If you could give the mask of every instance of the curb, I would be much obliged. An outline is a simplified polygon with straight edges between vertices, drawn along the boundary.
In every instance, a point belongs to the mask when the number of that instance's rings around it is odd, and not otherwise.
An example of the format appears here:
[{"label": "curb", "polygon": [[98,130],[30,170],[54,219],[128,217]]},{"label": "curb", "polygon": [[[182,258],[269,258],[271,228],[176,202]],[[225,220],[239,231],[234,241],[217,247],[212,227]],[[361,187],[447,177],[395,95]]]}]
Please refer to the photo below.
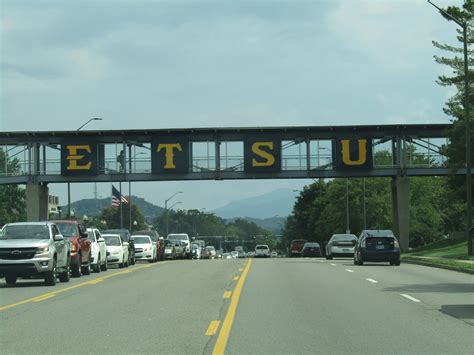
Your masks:
[{"label": "curb", "polygon": [[460,266],[456,266],[440,264],[435,263],[423,260],[421,260],[410,258],[402,258],[401,261],[405,263],[415,264],[420,265],[444,269],[470,274],[474,274],[474,270],[468,269]]}]

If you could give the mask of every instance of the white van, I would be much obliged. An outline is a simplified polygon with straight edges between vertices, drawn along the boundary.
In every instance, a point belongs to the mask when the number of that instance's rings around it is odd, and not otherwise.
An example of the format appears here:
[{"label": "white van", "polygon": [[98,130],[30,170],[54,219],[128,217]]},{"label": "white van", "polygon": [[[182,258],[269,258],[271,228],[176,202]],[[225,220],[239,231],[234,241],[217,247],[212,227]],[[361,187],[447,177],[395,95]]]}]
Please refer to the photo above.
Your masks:
[{"label": "white van", "polygon": [[255,248],[255,257],[270,257],[270,250],[268,246],[269,245],[257,245]]}]

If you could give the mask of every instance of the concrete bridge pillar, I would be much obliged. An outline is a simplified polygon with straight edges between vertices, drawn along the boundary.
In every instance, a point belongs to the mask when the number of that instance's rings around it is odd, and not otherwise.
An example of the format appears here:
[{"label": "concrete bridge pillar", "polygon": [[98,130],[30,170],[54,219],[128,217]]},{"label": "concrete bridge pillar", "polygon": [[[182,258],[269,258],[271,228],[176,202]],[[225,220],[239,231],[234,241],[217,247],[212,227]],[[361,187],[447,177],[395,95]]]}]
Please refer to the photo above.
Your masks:
[{"label": "concrete bridge pillar", "polygon": [[48,205],[49,189],[46,185],[42,185],[39,183],[28,183],[26,186],[26,203],[27,221],[42,221],[48,219]]},{"label": "concrete bridge pillar", "polygon": [[409,178],[406,176],[398,176],[396,177],[392,177],[391,185],[392,195],[392,206],[393,226],[393,230],[400,243],[400,247],[402,251],[407,251],[409,246],[409,221],[410,217],[409,208]]}]

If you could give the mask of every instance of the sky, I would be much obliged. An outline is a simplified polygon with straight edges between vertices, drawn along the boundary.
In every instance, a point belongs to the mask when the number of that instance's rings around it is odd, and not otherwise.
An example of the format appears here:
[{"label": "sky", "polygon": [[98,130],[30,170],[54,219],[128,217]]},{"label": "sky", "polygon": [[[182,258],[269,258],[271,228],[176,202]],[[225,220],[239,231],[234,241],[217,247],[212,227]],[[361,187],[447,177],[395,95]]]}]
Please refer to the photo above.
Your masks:
[{"label": "sky", "polygon": [[[424,0],[387,1],[235,1],[139,1],[0,0],[0,131],[33,131],[74,130],[92,117],[101,117],[103,121],[92,121],[85,129],[97,130],[150,128],[311,126],[415,123],[448,123],[450,118],[441,111],[444,103],[455,91],[435,84],[437,76],[449,73],[446,68],[434,62],[433,55],[441,53],[432,46],[432,40],[455,45],[456,25],[447,21]],[[165,199],[177,191],[183,191],[176,200],[181,208],[204,208],[211,210],[236,199],[257,196],[279,188],[300,189],[312,180],[253,180],[246,181],[152,182],[132,184],[132,193],[163,207]],[[94,197],[94,184],[73,184],[71,190],[72,200]],[[60,196],[60,203],[66,203],[66,184],[50,184],[50,193]],[[110,197],[110,184],[97,184],[98,197]],[[444,7],[463,4],[461,0],[440,1],[436,4]]]}]

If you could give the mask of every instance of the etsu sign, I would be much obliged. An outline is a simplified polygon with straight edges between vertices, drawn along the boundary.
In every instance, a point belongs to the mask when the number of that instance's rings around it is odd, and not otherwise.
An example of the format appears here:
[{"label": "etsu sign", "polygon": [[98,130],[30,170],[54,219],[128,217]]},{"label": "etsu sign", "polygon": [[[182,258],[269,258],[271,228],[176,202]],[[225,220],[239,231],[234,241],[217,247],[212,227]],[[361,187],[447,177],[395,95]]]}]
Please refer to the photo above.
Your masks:
[{"label": "etsu sign", "polygon": [[[184,174],[192,172],[192,141],[189,136],[178,135],[174,136],[154,137],[151,141],[151,174],[171,174],[175,173]],[[244,137],[243,141],[244,173],[279,173],[282,169],[282,138],[277,136],[252,134]],[[103,146],[96,141],[88,141],[73,140],[63,142],[61,148],[61,175],[96,175],[104,170],[98,167],[104,165]],[[373,168],[372,155],[372,139],[366,137],[344,136],[333,139],[333,165],[335,169],[346,170],[368,170]]]}]

